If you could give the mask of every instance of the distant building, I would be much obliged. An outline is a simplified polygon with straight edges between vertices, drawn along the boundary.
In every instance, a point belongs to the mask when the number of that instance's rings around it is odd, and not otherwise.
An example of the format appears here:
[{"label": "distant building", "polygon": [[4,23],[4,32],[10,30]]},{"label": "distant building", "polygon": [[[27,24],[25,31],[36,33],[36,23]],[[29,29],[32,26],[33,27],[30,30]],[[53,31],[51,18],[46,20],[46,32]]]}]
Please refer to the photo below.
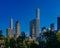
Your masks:
[{"label": "distant building", "polygon": [[[40,25],[40,12],[39,8],[37,8],[36,13],[36,19],[31,20],[30,23],[30,36],[33,37],[34,36],[36,39],[39,35],[40,27],[39,29]],[[35,35],[33,35],[33,34],[34,34]]]},{"label": "distant building", "polygon": [[36,38],[36,19],[33,19],[30,23],[30,35],[32,39],[34,35]]},{"label": "distant building", "polygon": [[6,33],[7,37],[13,38],[14,36],[13,24],[13,19],[11,19],[10,22],[10,28],[8,28],[6,29]]},{"label": "distant building", "polygon": [[51,30],[51,28],[47,28],[47,32],[50,32]]},{"label": "distant building", "polygon": [[25,31],[21,32],[20,36],[25,36],[25,32],[23,32]]},{"label": "distant building", "polygon": [[0,30],[0,35],[2,35],[2,30]]},{"label": "distant building", "polygon": [[20,24],[18,20],[16,23],[16,34],[15,35],[17,39],[20,35]]},{"label": "distant building", "polygon": [[54,31],[55,30],[53,22],[52,24],[50,24],[51,31]]},{"label": "distant building", "polygon": [[44,32],[42,33],[47,32],[46,27],[42,27],[42,32]]},{"label": "distant building", "polygon": [[13,29],[13,19],[11,17],[10,24],[10,28]]},{"label": "distant building", "polygon": [[31,26],[31,38],[34,39],[35,39],[36,35],[35,37],[35,28],[33,23]]},{"label": "distant building", "polygon": [[6,31],[7,35],[7,37],[13,38],[14,36],[14,30],[13,30],[10,28],[9,27]]},{"label": "distant building", "polygon": [[60,30],[60,17],[58,17],[57,20],[57,30]]}]

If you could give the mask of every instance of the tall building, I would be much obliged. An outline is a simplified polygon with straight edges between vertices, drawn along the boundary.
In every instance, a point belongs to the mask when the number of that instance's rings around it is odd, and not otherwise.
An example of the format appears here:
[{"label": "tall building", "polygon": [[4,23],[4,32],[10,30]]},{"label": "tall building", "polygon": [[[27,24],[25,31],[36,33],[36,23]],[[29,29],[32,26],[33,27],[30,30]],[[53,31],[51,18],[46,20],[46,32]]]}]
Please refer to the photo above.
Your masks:
[{"label": "tall building", "polygon": [[50,24],[51,31],[54,31],[54,24],[52,24],[54,23]]},{"label": "tall building", "polygon": [[17,20],[16,25],[16,35],[15,35],[17,39],[20,35],[20,24]]},{"label": "tall building", "polygon": [[13,19],[11,17],[10,24],[10,28],[13,29]]},{"label": "tall building", "polygon": [[39,29],[40,25],[40,12],[39,8],[37,8],[36,13],[36,18],[30,21],[30,35],[32,38],[33,34],[32,35],[33,31],[32,32],[33,28],[31,27],[33,23],[34,26],[34,35],[36,39],[39,35],[39,33],[40,29],[39,31],[40,27]]},{"label": "tall building", "polygon": [[32,33],[31,38],[34,39],[35,39],[35,31],[34,27],[35,29],[34,24],[32,24],[31,27],[31,35]]},{"label": "tall building", "polygon": [[60,30],[60,17],[58,17],[57,20],[57,30]]},{"label": "tall building", "polygon": [[36,37],[40,36],[39,35],[40,29],[40,9],[38,8],[37,7],[36,14],[37,12],[36,17]]},{"label": "tall building", "polygon": [[[32,39],[33,33],[34,33],[34,35],[36,37],[36,19],[33,19],[32,21],[30,21],[30,35]],[[34,32],[33,32],[33,29],[34,29]],[[34,28],[33,28],[34,27]]]},{"label": "tall building", "polygon": [[12,28],[8,28],[6,29],[7,37],[14,38],[14,30],[10,29]]},{"label": "tall building", "polygon": [[10,22],[10,28],[7,28],[6,31],[7,37],[13,38],[14,36],[13,24],[13,19],[11,19]]}]

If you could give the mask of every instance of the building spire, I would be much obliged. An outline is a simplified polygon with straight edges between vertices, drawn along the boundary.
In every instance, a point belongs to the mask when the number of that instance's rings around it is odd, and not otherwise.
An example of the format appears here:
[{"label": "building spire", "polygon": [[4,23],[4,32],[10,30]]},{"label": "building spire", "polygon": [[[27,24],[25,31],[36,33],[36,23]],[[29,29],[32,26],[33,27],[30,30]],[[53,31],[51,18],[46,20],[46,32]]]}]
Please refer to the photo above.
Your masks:
[{"label": "building spire", "polygon": [[36,18],[39,19],[40,17],[40,9],[38,7],[36,10]]},{"label": "building spire", "polygon": [[10,24],[10,28],[13,29],[13,19],[11,17]]}]

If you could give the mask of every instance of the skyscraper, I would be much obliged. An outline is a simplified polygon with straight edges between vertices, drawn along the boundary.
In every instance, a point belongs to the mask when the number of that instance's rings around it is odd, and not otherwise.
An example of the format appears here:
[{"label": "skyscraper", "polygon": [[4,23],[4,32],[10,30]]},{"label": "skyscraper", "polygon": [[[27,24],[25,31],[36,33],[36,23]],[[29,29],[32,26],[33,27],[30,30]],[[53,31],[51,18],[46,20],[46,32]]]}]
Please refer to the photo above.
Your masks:
[{"label": "skyscraper", "polygon": [[13,29],[13,19],[11,17],[10,24],[10,28]]},{"label": "skyscraper", "polygon": [[40,19],[40,9],[38,7],[36,10],[36,19]]},{"label": "skyscraper", "polygon": [[40,36],[39,35],[40,27],[40,10],[41,9],[37,8],[36,13],[37,13],[36,16],[36,37]]},{"label": "skyscraper", "polygon": [[6,29],[7,37],[13,38],[14,36],[13,24],[13,19],[11,19],[10,22],[10,28],[8,28]]},{"label": "skyscraper", "polygon": [[17,39],[20,35],[20,24],[18,20],[16,23],[16,37]]},{"label": "skyscraper", "polygon": [[14,30],[10,29],[12,28],[8,28],[6,29],[7,35],[7,37],[14,38]]},{"label": "skyscraper", "polygon": [[33,28],[31,27],[33,23],[33,26],[34,24],[34,34],[35,38],[39,36],[39,33],[40,29],[39,31],[40,27],[40,19],[39,15],[40,17],[40,12],[39,8],[37,8],[36,13],[36,18],[30,21],[30,35],[32,38],[33,34],[32,35],[33,31],[32,30]]},{"label": "skyscraper", "polygon": [[58,17],[57,20],[57,30],[60,30],[60,17]]},{"label": "skyscraper", "polygon": [[35,31],[34,27],[35,29],[34,24],[32,24],[31,27],[31,35],[32,33],[31,38],[35,39]]}]

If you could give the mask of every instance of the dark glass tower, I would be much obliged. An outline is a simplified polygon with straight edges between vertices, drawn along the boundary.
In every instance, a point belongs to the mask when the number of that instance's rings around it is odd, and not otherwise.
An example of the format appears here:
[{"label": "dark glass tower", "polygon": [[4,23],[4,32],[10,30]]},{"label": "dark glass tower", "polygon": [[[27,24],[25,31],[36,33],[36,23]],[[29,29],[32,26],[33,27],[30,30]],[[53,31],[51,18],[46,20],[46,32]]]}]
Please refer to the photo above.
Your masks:
[{"label": "dark glass tower", "polygon": [[60,30],[60,17],[58,17],[57,20],[57,30]]}]

